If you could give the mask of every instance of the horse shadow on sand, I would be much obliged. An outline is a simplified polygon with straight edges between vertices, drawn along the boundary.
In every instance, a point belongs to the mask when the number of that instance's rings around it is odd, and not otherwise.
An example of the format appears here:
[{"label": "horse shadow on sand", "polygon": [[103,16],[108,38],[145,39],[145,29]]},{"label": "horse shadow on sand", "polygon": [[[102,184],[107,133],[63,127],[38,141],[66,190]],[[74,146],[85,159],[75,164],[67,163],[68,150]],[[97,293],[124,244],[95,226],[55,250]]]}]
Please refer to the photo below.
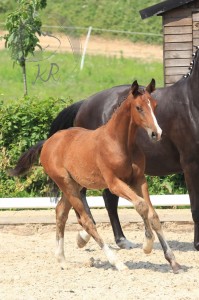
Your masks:
[{"label": "horse shadow on sand", "polygon": [[[141,260],[135,261],[133,258],[133,252],[132,254],[132,260],[128,260],[128,261],[123,260],[124,264],[128,267],[129,270],[148,269],[149,269],[154,272],[167,273],[172,272],[172,270],[168,262],[162,263],[156,263],[150,262],[150,255],[149,257],[149,261],[139,261]],[[188,242],[182,242],[174,240],[169,240],[168,243],[171,248],[174,252],[177,251],[184,252],[195,251],[193,244],[194,243]],[[103,261],[99,259],[95,259],[91,258],[92,264],[91,262],[92,267],[94,267],[98,269],[102,269],[106,270],[111,269],[116,270],[115,268],[110,265],[108,261]],[[161,246],[158,241],[154,243],[153,251],[161,250],[164,258],[164,255]],[[133,245],[133,249],[126,250],[130,254],[132,250],[136,248],[137,250],[139,247],[142,252],[142,243],[134,243]],[[181,268],[180,272],[187,272],[187,271],[192,268],[181,264]],[[116,252],[118,252],[122,249],[116,248],[118,247],[111,246],[111,248]],[[86,251],[91,252],[95,252],[95,250],[89,251],[89,249],[86,249]],[[122,260],[122,255],[121,258]]]}]

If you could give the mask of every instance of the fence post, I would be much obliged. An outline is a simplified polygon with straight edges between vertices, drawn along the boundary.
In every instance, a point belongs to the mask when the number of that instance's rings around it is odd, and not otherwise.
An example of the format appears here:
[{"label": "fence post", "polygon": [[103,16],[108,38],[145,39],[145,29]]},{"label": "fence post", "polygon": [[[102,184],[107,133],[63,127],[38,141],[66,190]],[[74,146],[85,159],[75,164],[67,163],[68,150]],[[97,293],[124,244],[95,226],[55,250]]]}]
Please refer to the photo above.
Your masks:
[{"label": "fence post", "polygon": [[91,34],[92,28],[92,26],[90,26],[88,30],[88,32],[86,37],[85,44],[83,50],[82,58],[81,59],[80,70],[81,70],[83,69],[85,57],[88,44],[89,39]]}]

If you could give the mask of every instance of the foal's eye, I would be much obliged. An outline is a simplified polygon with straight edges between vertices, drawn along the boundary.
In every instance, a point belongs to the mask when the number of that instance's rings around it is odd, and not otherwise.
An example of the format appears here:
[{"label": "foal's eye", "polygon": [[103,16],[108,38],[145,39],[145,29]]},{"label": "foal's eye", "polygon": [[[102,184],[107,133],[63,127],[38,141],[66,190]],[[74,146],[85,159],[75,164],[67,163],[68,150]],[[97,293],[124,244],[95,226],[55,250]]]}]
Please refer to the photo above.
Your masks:
[{"label": "foal's eye", "polygon": [[138,106],[136,106],[136,108],[138,112],[142,112],[143,111],[142,107]]}]

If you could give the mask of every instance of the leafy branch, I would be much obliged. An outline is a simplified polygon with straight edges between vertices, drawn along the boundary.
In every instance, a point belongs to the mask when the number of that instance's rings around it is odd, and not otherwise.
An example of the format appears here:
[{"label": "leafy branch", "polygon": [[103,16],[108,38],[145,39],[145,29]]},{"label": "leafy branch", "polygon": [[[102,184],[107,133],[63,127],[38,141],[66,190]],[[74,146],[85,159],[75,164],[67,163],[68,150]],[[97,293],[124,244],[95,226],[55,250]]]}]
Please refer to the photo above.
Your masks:
[{"label": "leafy branch", "polygon": [[5,47],[9,49],[11,53],[11,57],[15,65],[15,63],[19,64],[22,69],[23,78],[24,86],[24,95],[28,95],[26,72],[26,60],[29,54],[34,55],[35,48],[38,47],[41,49],[38,36],[41,36],[41,29],[42,23],[38,15],[38,10],[45,8],[47,4],[45,0],[18,0],[18,5],[17,9],[13,12],[9,14],[6,20],[6,28],[8,31],[8,33],[4,35],[5,43]]}]

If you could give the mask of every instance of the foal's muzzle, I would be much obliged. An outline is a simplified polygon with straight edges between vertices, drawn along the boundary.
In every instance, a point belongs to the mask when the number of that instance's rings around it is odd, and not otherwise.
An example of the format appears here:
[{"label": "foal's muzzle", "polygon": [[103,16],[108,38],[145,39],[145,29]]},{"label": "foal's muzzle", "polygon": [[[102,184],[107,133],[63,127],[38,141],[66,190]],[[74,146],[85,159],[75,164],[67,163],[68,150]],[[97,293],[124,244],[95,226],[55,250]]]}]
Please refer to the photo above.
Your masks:
[{"label": "foal's muzzle", "polygon": [[151,135],[151,139],[155,141],[159,141],[161,139],[162,135],[162,131],[160,132],[158,132],[152,131]]},{"label": "foal's muzzle", "polygon": [[160,128],[158,131],[154,131],[150,129],[147,129],[147,133],[148,133],[150,139],[154,141],[159,141],[161,139],[162,135],[162,131]]}]

